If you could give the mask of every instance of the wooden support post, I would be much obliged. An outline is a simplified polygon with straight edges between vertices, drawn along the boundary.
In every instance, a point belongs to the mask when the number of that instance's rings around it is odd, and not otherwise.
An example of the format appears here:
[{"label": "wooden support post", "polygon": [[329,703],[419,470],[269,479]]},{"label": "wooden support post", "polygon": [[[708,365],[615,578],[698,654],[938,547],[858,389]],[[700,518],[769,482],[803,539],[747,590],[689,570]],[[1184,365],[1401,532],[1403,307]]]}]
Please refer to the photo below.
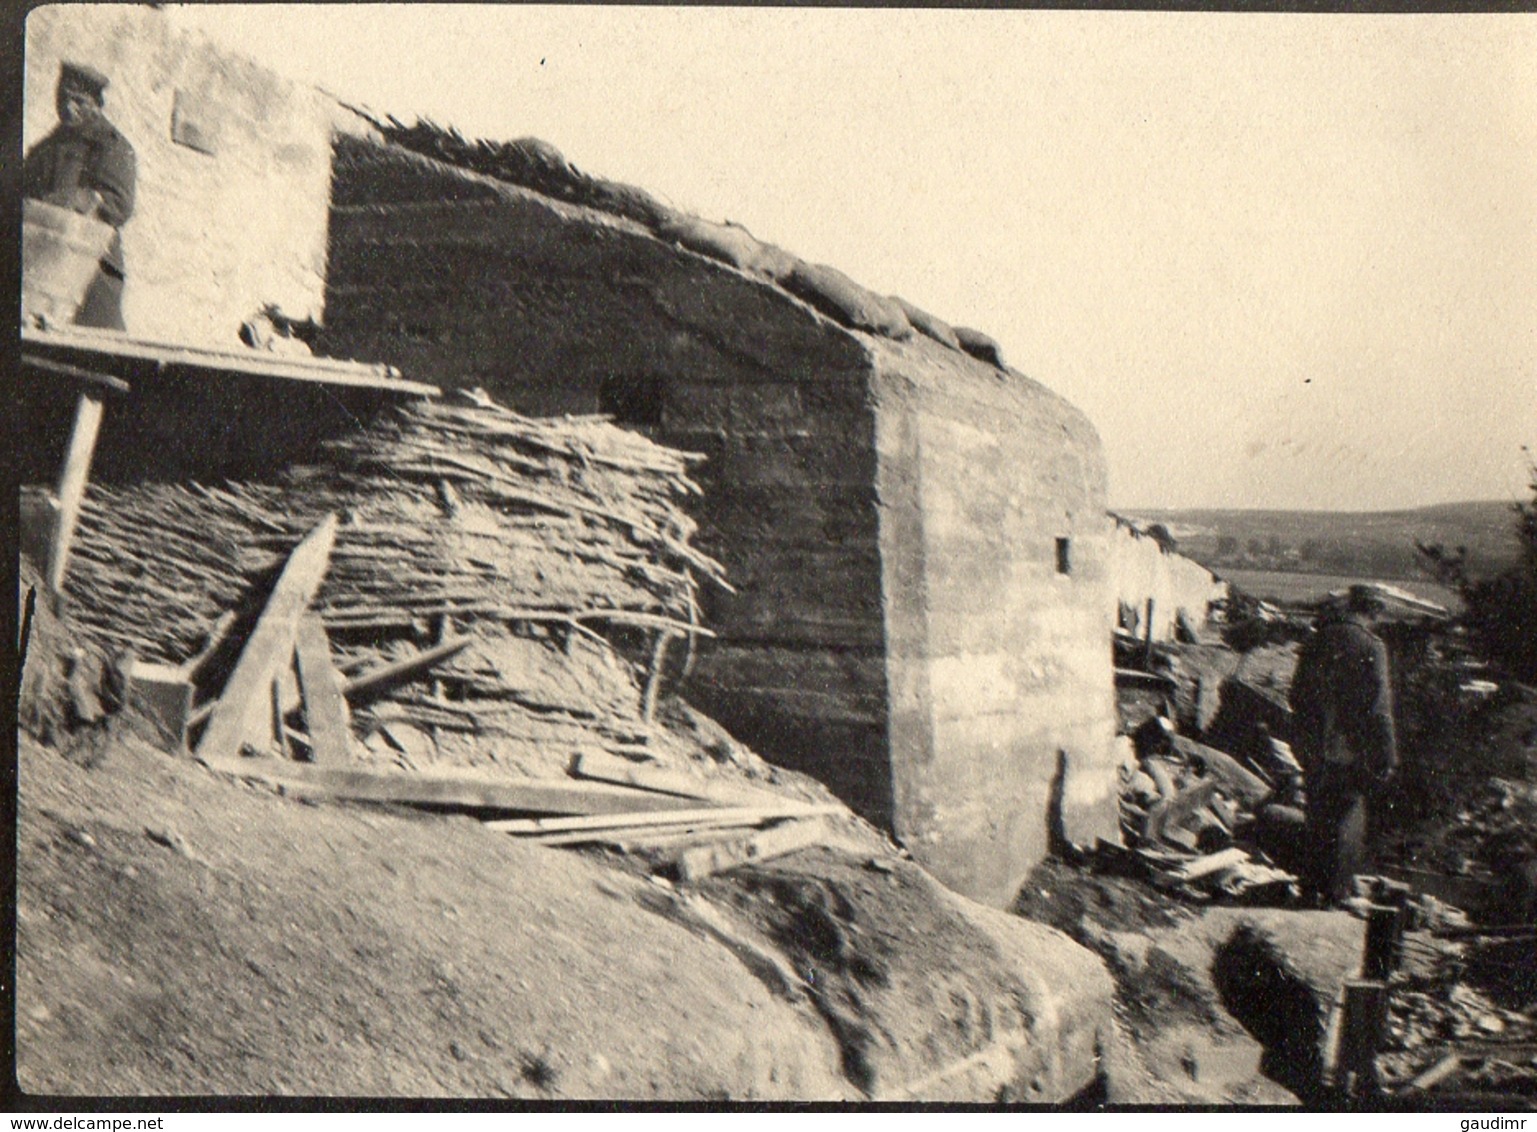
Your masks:
[{"label": "wooden support post", "polygon": [[[1413,889],[1408,885],[1385,878],[1378,878],[1373,887],[1373,903],[1396,907],[1400,912],[1401,923],[1400,930],[1400,946],[1402,941],[1402,933],[1416,928],[1418,919],[1413,899]],[[1398,962],[1403,961],[1400,953]]]},{"label": "wooden support post", "polygon": [[1362,977],[1369,980],[1387,980],[1396,968],[1402,933],[1402,914],[1399,908],[1382,905],[1371,905],[1368,909],[1367,925],[1362,970]]},{"label": "wooden support post", "polygon": [[48,580],[50,591],[55,598],[62,594],[70,550],[77,525],[103,412],[103,401],[93,392],[82,392],[78,397],[74,422],[58,489],[59,510],[49,553]]},{"label": "wooden support post", "polygon": [[1153,597],[1148,597],[1146,604],[1146,614],[1144,660],[1144,668],[1150,671],[1152,667],[1154,634],[1153,620],[1155,609],[1155,603]]},{"label": "wooden support post", "polygon": [[1386,1031],[1388,1011],[1388,995],[1385,983],[1377,980],[1350,980],[1345,983],[1332,1080],[1334,1088],[1347,1097],[1357,1099],[1371,1096],[1379,1091],[1376,1057]]}]

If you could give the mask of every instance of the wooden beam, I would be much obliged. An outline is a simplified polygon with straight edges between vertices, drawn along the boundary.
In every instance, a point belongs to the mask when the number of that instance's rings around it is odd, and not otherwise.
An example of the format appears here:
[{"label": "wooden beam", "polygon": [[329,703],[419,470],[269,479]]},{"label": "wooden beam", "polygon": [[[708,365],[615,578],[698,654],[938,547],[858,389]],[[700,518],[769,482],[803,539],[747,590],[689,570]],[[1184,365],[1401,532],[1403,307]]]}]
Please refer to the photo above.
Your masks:
[{"label": "wooden beam", "polygon": [[672,821],[644,827],[601,828],[532,835],[527,835],[525,839],[541,845],[555,847],[583,844],[602,844],[612,846],[626,853],[721,837],[729,838],[741,836],[742,832],[762,823],[762,819],[729,817],[720,821],[693,820],[680,822]]},{"label": "wooden beam", "polygon": [[827,835],[826,826],[819,820],[788,822],[736,841],[690,847],[678,855],[675,865],[679,878],[686,882],[692,882],[748,864],[774,859],[821,843]]},{"label": "wooden beam", "polygon": [[1338,1040],[1332,1075],[1332,1086],[1347,1096],[1359,1098],[1375,1094],[1379,1088],[1376,1060],[1386,1029],[1388,1009],[1388,994],[1385,982],[1374,980],[1350,980],[1345,983],[1340,1009]]},{"label": "wooden beam", "polygon": [[341,764],[350,760],[352,740],[351,724],[343,689],[343,682],[332,661],[329,642],[319,615],[310,610],[300,617],[296,637],[296,651],[299,682],[314,763],[325,765]]},{"label": "wooden beam", "polygon": [[[496,780],[466,775],[426,775],[369,769],[337,768],[259,758],[201,758],[210,769],[279,786],[284,792],[306,797],[570,815],[616,815],[596,819],[600,822],[645,815],[639,811],[661,811],[676,804],[674,799],[616,786],[561,780]],[[707,812],[726,814],[726,809]]]},{"label": "wooden beam", "polygon": [[1397,966],[1398,955],[1402,930],[1402,911],[1394,906],[1373,904],[1368,907],[1363,959],[1361,974],[1366,980],[1387,980]]},{"label": "wooden beam", "polygon": [[334,514],[329,515],[308,534],[290,556],[263,611],[246,642],[198,743],[197,754],[205,762],[233,758],[240,754],[240,746],[255,710],[270,710],[264,701],[280,666],[292,662],[299,619],[314,598],[326,572],[338,522]]},{"label": "wooden beam", "polygon": [[1457,1053],[1447,1053],[1431,1067],[1418,1075],[1400,1091],[1421,1091],[1430,1089],[1455,1076],[1462,1068],[1462,1056]]},{"label": "wooden beam", "polygon": [[23,365],[29,367],[87,382],[102,389],[116,393],[127,393],[131,391],[129,383],[115,376],[31,355],[23,354],[21,358]]},{"label": "wooden beam", "polygon": [[348,701],[355,701],[399,683],[415,678],[440,662],[456,654],[476,639],[472,634],[450,639],[410,656],[360,674],[344,683],[343,692]]},{"label": "wooden beam", "polygon": [[782,801],[781,797],[770,792],[729,784],[725,785],[663,768],[642,766],[600,751],[583,750],[573,763],[573,773],[582,778],[609,782],[682,797],[708,800],[723,804],[744,805],[774,805]]},{"label": "wooden beam", "polygon": [[48,581],[51,593],[56,597],[62,593],[71,548],[79,516],[103,412],[103,403],[98,395],[83,391],[78,398],[75,416],[58,490],[58,515],[49,554]]},{"label": "wooden beam", "polygon": [[730,807],[679,810],[675,809],[657,810],[649,813],[606,816],[559,818],[513,819],[486,822],[486,827],[497,831],[518,834],[550,833],[591,829],[609,830],[682,823],[695,820],[724,819],[742,819],[747,822],[766,821],[777,818],[808,817],[847,812],[843,805],[812,805],[787,803],[781,806]]}]

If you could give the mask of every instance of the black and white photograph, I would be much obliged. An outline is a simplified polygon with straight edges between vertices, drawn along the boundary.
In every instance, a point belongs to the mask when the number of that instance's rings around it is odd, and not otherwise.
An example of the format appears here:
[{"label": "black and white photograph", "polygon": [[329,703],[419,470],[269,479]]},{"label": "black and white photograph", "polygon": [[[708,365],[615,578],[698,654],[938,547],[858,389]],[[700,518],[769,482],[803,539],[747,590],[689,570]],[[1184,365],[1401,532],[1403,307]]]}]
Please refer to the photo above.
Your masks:
[{"label": "black and white photograph", "polygon": [[53,4],[26,12],[7,104],[19,325],[9,370],[16,514],[13,1035],[5,1111],[218,1124],[218,1113],[753,1112],[1041,1110],[1091,1120],[1119,1112],[1443,1113],[1436,1128],[1516,1128],[1537,1105],[1537,12],[1516,10],[713,7],[658,4]]}]

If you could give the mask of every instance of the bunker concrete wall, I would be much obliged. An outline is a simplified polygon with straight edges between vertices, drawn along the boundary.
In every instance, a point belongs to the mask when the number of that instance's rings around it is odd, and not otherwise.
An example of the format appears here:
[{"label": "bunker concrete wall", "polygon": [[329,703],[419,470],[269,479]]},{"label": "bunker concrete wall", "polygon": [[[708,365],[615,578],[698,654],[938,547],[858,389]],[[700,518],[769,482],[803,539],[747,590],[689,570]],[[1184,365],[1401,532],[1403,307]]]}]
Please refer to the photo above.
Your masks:
[{"label": "bunker concrete wall", "polygon": [[[525,413],[593,412],[603,408],[606,387],[651,389],[650,435],[709,457],[700,470],[699,545],[725,563],[738,594],[707,593],[705,617],[720,639],[703,644],[688,696],[772,760],[814,774],[869,818],[895,829],[945,882],[970,897],[1005,905],[1057,831],[1078,842],[1115,834],[1110,586],[1104,464],[1097,435],[1079,413],[1037,384],[918,338],[902,344],[849,332],[769,283],[660,241],[637,225],[352,139],[338,140],[324,352],[398,364],[410,375],[446,386],[482,385]],[[1057,573],[1059,538],[1068,540],[1069,573]]]},{"label": "bunker concrete wall", "polygon": [[1154,640],[1174,640],[1178,620],[1182,614],[1195,626],[1206,620],[1210,604],[1226,596],[1227,586],[1204,567],[1187,557],[1165,550],[1157,540],[1121,522],[1112,520],[1109,545],[1115,609],[1126,606],[1136,613],[1138,634],[1146,634],[1147,601],[1153,600],[1152,636]]},{"label": "bunker concrete wall", "polygon": [[867,393],[868,357],[852,335],[770,285],[660,241],[631,223],[529,193],[446,172],[431,163],[340,140],[324,352],[397,364],[410,376],[450,387],[480,385],[521,411],[537,414],[601,411],[605,386],[655,386],[656,423],[639,427],[659,440],[708,457],[695,474],[705,493],[691,504],[701,526],[695,542],[725,565],[737,593],[707,590],[702,614],[719,639],[703,643],[686,694],[773,761],[814,774],[872,820],[889,824],[891,811],[873,412]]},{"label": "bunker concrete wall", "polygon": [[953,889],[988,903],[1006,905],[1058,835],[1078,844],[1115,836],[1114,696],[1109,658],[1110,574],[1105,465],[1098,436],[1079,412],[1032,381],[962,360],[922,343],[876,347],[877,444],[893,774],[896,830],[920,861]]},{"label": "bunker concrete wall", "polygon": [[28,149],[58,124],[53,97],[61,60],[87,64],[109,75],[106,114],[134,147],[138,161],[137,205],[122,234],[128,280],[124,298],[124,320],[134,336],[237,349],[239,325],[268,302],[297,318],[322,316],[330,170],[330,113],[320,94],[211,46],[194,32],[178,30],[165,13],[141,5],[58,4],[35,9],[27,18],[23,142]]}]

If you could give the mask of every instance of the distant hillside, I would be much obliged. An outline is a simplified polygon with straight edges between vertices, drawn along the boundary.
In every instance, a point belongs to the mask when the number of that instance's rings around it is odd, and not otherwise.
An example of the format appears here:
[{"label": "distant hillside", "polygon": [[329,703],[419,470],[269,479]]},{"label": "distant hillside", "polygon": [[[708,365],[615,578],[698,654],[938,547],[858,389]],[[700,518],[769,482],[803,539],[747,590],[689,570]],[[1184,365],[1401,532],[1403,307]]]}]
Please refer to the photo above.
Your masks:
[{"label": "distant hillside", "polygon": [[1475,575],[1495,573],[1515,558],[1514,513],[1510,503],[1481,501],[1438,505],[1411,510],[1370,512],[1287,511],[1222,509],[1154,509],[1126,512],[1126,516],[1144,524],[1162,523],[1178,543],[1179,551],[1218,572],[1230,568],[1364,576],[1385,579],[1417,579],[1426,577],[1415,551],[1416,542],[1468,547],[1470,568]]}]

